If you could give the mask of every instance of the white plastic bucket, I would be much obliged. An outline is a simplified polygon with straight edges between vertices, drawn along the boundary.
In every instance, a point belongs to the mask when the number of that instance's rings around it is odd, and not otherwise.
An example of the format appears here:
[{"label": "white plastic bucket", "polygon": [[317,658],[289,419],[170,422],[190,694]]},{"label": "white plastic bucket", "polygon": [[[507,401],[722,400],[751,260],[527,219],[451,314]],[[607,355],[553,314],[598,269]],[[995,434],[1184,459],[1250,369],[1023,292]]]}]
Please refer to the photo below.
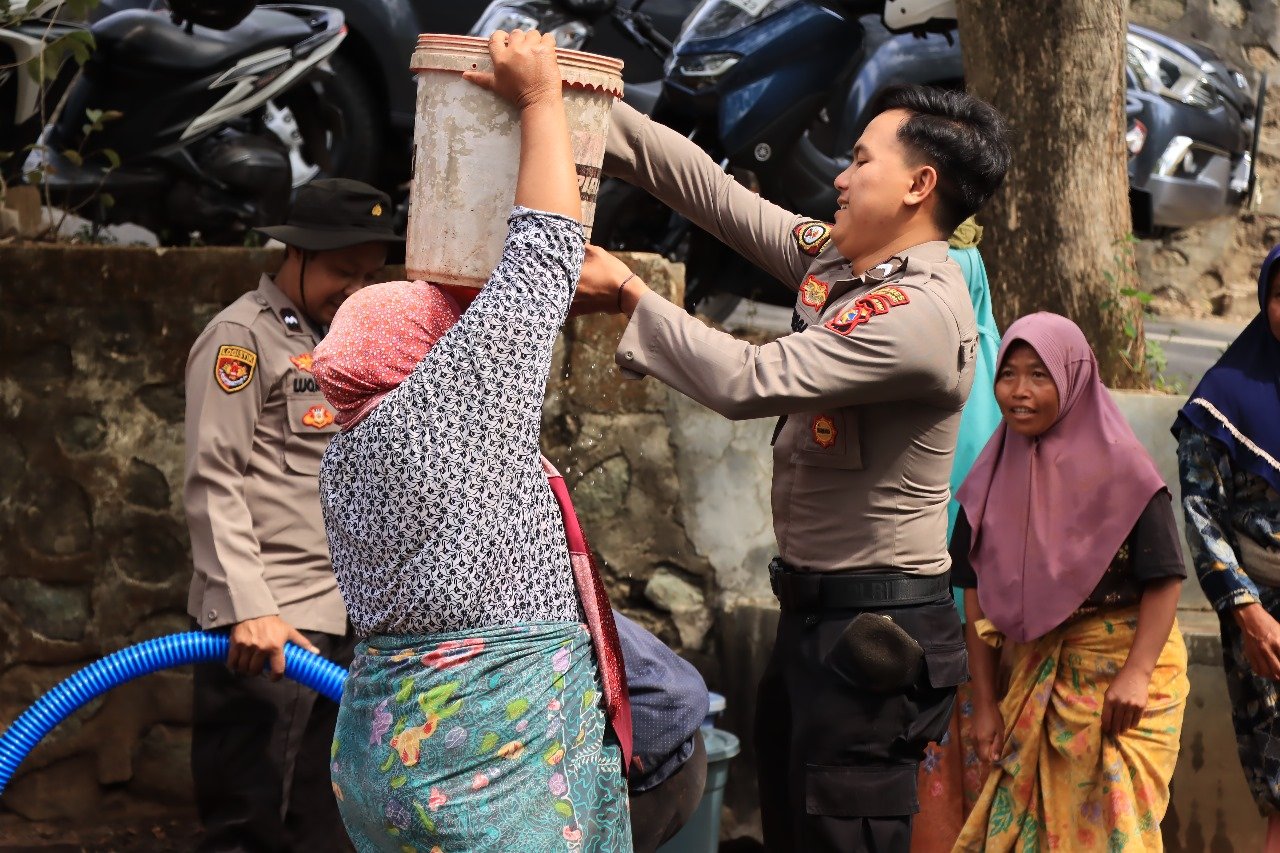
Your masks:
[{"label": "white plastic bucket", "polygon": [[[474,288],[482,287],[498,263],[507,231],[507,218],[513,206],[519,159],[519,122],[516,110],[497,96],[463,79],[466,70],[493,70],[486,39],[444,35],[421,35],[410,66],[419,78],[414,137],[414,161],[407,232],[406,267],[409,278]],[[589,239],[613,100],[622,93],[622,61],[577,51],[557,50],[557,58],[565,85],[565,106],[582,197],[582,223]]]}]

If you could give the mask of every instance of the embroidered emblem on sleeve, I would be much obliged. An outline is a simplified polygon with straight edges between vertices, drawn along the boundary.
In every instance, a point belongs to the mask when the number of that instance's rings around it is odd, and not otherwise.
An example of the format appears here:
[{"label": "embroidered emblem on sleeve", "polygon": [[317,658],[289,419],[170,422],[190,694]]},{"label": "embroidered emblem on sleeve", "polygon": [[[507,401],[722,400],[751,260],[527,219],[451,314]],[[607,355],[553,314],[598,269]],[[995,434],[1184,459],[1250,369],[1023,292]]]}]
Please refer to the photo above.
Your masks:
[{"label": "embroidered emblem on sleeve", "polygon": [[810,220],[800,223],[794,227],[793,232],[799,251],[811,257],[816,257],[826,245],[831,235],[831,227],[823,222]]},{"label": "embroidered emblem on sleeve", "polygon": [[827,300],[830,288],[829,284],[822,281],[813,275],[808,275],[800,287],[801,302],[806,305],[819,311]]},{"label": "embroidered emblem on sleeve", "polygon": [[823,414],[815,417],[811,424],[811,433],[815,442],[824,449],[829,449],[836,443],[838,432],[835,422],[830,416]]},{"label": "embroidered emblem on sleeve", "polygon": [[328,426],[334,422],[334,415],[325,407],[321,405],[317,405],[309,408],[303,416],[301,420],[302,424],[319,430]]},{"label": "embroidered emblem on sleeve", "polygon": [[299,370],[308,373],[312,372],[314,362],[314,358],[312,352],[308,352],[295,356],[291,356],[288,360]]},{"label": "embroidered emblem on sleeve", "polygon": [[254,375],[257,359],[256,353],[246,348],[230,345],[221,345],[218,350],[214,372],[215,380],[220,388],[228,394],[235,393],[242,390],[250,384]]},{"label": "embroidered emblem on sleeve", "polygon": [[848,336],[858,327],[868,322],[872,318],[889,312],[890,308],[908,304],[910,298],[898,287],[882,287],[857,299],[851,307],[841,312],[825,324],[828,329],[843,336]]}]

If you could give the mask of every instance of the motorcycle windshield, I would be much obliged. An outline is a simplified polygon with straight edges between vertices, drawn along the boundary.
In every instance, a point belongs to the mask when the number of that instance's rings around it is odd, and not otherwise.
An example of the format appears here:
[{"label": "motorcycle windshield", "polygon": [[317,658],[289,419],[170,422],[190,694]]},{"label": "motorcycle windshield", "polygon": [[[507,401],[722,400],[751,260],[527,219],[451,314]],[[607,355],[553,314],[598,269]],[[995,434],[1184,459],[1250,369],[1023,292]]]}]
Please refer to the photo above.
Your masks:
[{"label": "motorcycle windshield", "polygon": [[702,0],[689,17],[682,28],[678,40],[682,42],[697,40],[721,38],[732,34],[799,1],[795,0]]}]

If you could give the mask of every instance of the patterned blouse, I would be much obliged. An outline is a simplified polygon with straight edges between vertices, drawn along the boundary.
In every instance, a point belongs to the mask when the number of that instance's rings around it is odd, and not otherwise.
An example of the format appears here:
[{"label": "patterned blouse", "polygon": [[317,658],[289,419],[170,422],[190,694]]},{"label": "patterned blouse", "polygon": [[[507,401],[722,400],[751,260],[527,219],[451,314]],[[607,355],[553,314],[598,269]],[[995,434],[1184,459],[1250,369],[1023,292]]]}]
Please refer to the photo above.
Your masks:
[{"label": "patterned blouse", "polygon": [[354,428],[335,437],[325,454],[319,485],[335,573],[356,634],[432,634],[535,621],[580,621],[580,613],[560,511],[541,467],[539,449],[540,419],[555,338],[567,315],[584,259],[582,228],[572,219],[515,207],[501,260],[485,288],[403,382]]},{"label": "patterned blouse", "polygon": [[1185,426],[1181,431],[1178,453],[1187,538],[1200,584],[1210,603],[1220,613],[1235,607],[1260,601],[1257,587],[1241,568],[1236,542],[1237,536],[1248,535],[1261,546],[1280,547],[1280,495],[1263,479],[1247,471],[1233,469],[1231,459],[1220,443],[1193,427]]}]

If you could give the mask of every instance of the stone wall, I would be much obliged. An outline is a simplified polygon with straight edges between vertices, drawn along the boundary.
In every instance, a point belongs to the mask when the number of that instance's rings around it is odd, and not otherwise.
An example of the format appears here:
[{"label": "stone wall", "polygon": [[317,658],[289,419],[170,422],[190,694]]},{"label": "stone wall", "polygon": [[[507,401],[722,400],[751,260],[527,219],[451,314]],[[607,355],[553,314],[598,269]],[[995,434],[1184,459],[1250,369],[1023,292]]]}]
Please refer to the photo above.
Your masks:
[{"label": "stone wall", "polygon": [[[0,664],[0,727],[11,721],[45,690],[81,666],[133,642],[188,629],[185,599],[191,568],[181,497],[183,461],[183,370],[190,343],[218,310],[255,284],[261,272],[278,264],[279,254],[263,250],[0,247],[0,438],[6,449],[0,460]],[[705,668],[711,667],[714,571],[685,532],[665,388],[653,382],[620,382],[611,357],[622,324],[613,318],[572,320],[559,341],[545,411],[545,450],[564,471],[616,604]],[[68,821],[83,824],[166,815],[190,808],[189,732],[190,674],[179,669],[137,680],[94,702],[42,742],[0,799],[0,840],[40,820],[56,835]],[[683,272],[650,255],[626,258],[660,294],[682,301]]]},{"label": "stone wall", "polygon": [[1163,312],[1248,319],[1257,311],[1255,282],[1262,258],[1280,239],[1280,2],[1276,0],[1130,0],[1130,21],[1207,43],[1234,66],[1254,76],[1261,71],[1270,76],[1257,164],[1258,192],[1253,203],[1245,206],[1237,216],[1216,219],[1161,239],[1143,240],[1137,246],[1138,266],[1146,289],[1161,296],[1157,303]]}]

